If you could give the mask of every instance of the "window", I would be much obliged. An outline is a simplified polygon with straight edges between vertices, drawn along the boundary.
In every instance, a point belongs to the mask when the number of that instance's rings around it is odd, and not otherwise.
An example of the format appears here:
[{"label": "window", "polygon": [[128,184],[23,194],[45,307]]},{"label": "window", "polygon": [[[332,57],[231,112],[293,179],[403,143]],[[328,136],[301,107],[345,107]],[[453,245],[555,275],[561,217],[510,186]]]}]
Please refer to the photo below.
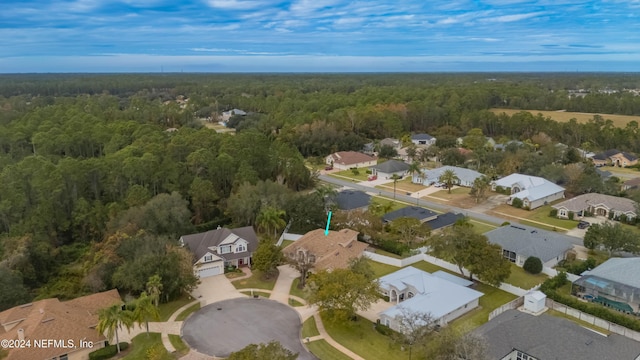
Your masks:
[{"label": "window", "polygon": [[68,355],[66,354],[64,354],[60,356],[59,359],[60,360],[68,360]]},{"label": "window", "polygon": [[315,263],[316,259],[315,255],[311,255],[311,253],[308,257],[308,262],[312,264]]},{"label": "window", "polygon": [[413,297],[415,296],[413,292],[408,292],[407,299],[408,297],[408,299]]},{"label": "window", "polygon": [[205,255],[204,260],[204,262],[208,262],[212,261],[213,258],[212,255]]},{"label": "window", "polygon": [[237,245],[236,250],[236,252],[242,252],[247,251],[247,249],[245,245],[246,244],[240,243],[242,244]]},{"label": "window", "polygon": [[516,261],[516,253],[514,252],[503,249],[503,257],[509,260],[510,261],[515,263]]},{"label": "window", "polygon": [[561,216],[566,217],[567,215],[566,210],[562,209],[561,208],[558,212],[559,216]]},{"label": "window", "polygon": [[223,245],[225,246],[220,246],[220,254],[226,254],[231,252],[231,245]]}]

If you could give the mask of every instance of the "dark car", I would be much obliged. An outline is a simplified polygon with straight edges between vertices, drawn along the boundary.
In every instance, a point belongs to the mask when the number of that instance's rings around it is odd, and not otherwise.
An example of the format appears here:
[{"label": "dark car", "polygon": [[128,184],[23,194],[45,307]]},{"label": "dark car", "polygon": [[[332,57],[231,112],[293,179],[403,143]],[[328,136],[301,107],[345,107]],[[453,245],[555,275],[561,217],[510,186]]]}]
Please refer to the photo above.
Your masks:
[{"label": "dark car", "polygon": [[580,221],[577,226],[580,229],[585,229],[589,227],[590,225],[590,223],[586,221]]}]

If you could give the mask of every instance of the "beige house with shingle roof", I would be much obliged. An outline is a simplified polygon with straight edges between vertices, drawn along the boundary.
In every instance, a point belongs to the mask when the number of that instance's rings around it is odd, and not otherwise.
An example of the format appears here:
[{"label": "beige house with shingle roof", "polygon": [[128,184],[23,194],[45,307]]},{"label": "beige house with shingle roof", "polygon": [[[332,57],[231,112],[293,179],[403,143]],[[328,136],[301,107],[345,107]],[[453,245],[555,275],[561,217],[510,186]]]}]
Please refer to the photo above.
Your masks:
[{"label": "beige house with shingle roof", "polygon": [[372,166],[377,164],[377,158],[363,153],[352,151],[342,151],[328,155],[325,160],[325,164],[333,166],[335,169],[346,170],[353,168],[359,168]]},{"label": "beige house with shingle roof", "polygon": [[553,208],[558,210],[557,218],[568,219],[570,211],[577,216],[584,216],[585,211],[591,213],[597,216],[613,217],[614,219],[624,215],[629,219],[637,217],[635,203],[632,199],[594,193],[580,195],[552,206]]},{"label": "beige house with shingle roof", "polygon": [[[98,323],[98,310],[123,302],[116,289],[86,296],[63,302],[56,298],[46,299],[14,307],[0,313],[0,339],[19,340],[31,341],[31,347],[24,349],[8,349],[8,355],[2,360],[28,360],[39,359],[74,360],[87,360],[91,352],[104,347],[106,338],[95,329]],[[62,342],[46,346],[36,346],[35,341],[49,339]],[[79,346],[81,340],[94,344],[92,348]]]},{"label": "beige house with shingle roof", "polygon": [[345,229],[338,231],[329,231],[327,236],[324,229],[318,229],[309,232],[293,243],[283,249],[283,253],[290,259],[300,258],[307,259],[313,264],[314,269],[319,270],[327,270],[341,268],[347,268],[350,260],[362,256],[363,251],[368,247],[368,244],[357,241],[358,232],[350,229]]}]

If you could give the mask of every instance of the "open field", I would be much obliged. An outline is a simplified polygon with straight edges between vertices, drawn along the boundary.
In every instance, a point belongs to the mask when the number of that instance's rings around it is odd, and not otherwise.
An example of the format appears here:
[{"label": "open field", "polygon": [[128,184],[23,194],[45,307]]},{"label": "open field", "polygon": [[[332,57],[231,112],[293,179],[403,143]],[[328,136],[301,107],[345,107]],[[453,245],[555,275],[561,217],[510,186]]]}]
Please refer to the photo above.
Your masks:
[{"label": "open field", "polygon": [[617,115],[609,114],[584,113],[576,112],[554,111],[524,110],[510,109],[494,108],[489,110],[498,115],[499,114],[504,113],[510,116],[521,111],[527,111],[534,115],[541,114],[545,117],[548,117],[559,122],[567,122],[574,117],[578,123],[586,123],[593,118],[594,115],[600,115],[606,120],[611,120],[616,127],[624,127],[631,121],[636,121],[640,122],[640,117],[638,116]]}]

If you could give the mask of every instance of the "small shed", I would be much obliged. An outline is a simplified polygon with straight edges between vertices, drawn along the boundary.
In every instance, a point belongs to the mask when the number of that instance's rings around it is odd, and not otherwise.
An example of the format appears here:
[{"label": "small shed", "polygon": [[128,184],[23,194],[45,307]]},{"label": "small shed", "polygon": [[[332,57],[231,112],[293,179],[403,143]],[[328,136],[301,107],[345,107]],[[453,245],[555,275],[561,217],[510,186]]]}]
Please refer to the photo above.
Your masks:
[{"label": "small shed", "polygon": [[535,314],[541,312],[546,308],[545,303],[546,295],[540,291],[532,291],[524,295],[524,310],[531,313]]}]

